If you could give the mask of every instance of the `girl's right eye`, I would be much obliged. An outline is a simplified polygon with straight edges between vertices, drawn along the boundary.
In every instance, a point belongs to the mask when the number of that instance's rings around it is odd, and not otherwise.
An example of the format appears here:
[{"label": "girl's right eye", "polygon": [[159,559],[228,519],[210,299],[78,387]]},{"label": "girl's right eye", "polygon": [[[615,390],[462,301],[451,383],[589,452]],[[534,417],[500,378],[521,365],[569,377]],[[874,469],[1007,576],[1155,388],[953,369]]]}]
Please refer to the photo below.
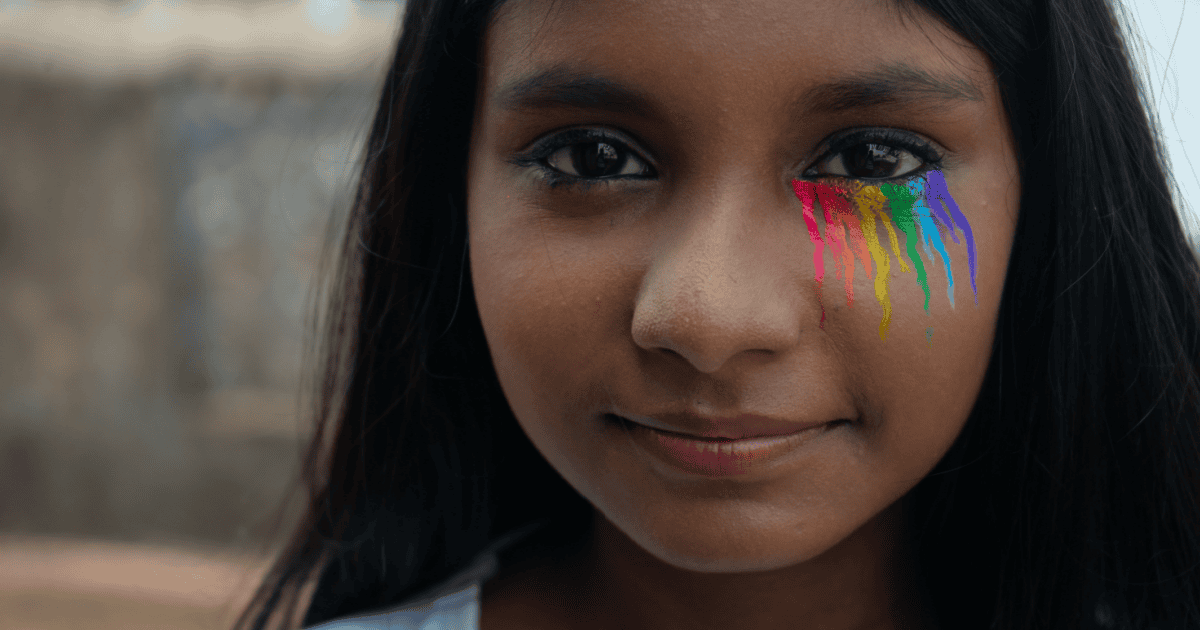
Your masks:
[{"label": "girl's right eye", "polygon": [[624,141],[612,133],[597,129],[572,129],[539,141],[526,152],[511,161],[518,166],[537,168],[550,188],[555,188],[565,184],[586,186],[597,183],[606,184],[625,179],[649,179],[657,175],[653,167]]},{"label": "girl's right eye", "polygon": [[627,176],[644,176],[649,174],[650,168],[627,147],[620,143],[601,140],[568,145],[556,150],[544,159],[546,165],[557,170],[566,175],[584,179],[592,179]]}]

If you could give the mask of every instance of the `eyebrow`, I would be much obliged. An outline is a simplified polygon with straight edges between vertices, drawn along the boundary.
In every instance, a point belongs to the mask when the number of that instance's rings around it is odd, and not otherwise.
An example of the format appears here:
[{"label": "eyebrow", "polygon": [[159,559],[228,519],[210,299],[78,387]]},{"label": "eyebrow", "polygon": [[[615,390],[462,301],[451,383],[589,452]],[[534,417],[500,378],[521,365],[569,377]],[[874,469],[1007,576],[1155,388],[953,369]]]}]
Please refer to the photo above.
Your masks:
[{"label": "eyebrow", "polygon": [[865,72],[842,76],[830,82],[819,84],[805,91],[797,106],[811,112],[828,113],[890,105],[940,104],[949,101],[982,101],[983,97],[978,87],[972,82],[960,76],[950,75],[939,76],[904,63],[889,63]]},{"label": "eyebrow", "polygon": [[599,75],[576,71],[564,66],[558,66],[512,82],[497,91],[500,107],[510,110],[529,110],[571,107],[649,115],[654,111],[653,99],[640,91]]},{"label": "eyebrow", "polygon": [[[809,87],[793,105],[794,111],[810,113],[833,113],[887,106],[935,105],[951,101],[981,101],[983,96],[977,86],[967,79],[952,75],[939,76],[904,63],[889,63],[867,71],[840,76],[831,81]],[[513,81],[497,90],[497,102],[506,110],[530,110],[564,108],[576,108],[608,111],[654,117],[658,109],[648,94],[603,76],[576,70],[566,66],[557,66]]]}]

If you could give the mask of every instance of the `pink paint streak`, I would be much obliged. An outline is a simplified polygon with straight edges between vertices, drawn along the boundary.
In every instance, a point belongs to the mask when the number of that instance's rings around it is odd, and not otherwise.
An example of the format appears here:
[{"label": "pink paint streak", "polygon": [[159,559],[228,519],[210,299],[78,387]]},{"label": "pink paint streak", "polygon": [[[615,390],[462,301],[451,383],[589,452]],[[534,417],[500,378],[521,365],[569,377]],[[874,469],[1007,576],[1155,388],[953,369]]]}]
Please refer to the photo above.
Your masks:
[{"label": "pink paint streak", "polygon": [[[816,184],[816,193],[825,215],[826,223],[826,236],[830,241],[834,257],[841,260],[841,266],[838,275],[844,278],[848,308],[853,306],[853,281],[855,264],[854,257],[854,245],[847,236],[847,229],[852,221],[856,227],[858,222],[849,203],[842,195],[840,189],[824,184]],[[859,229],[859,236],[861,241],[861,229]]]},{"label": "pink paint streak", "polygon": [[820,285],[823,281],[824,272],[823,257],[824,242],[820,235],[819,228],[814,217],[815,200],[814,187],[812,183],[799,180],[793,180],[792,184],[795,193],[802,203],[803,209],[803,215],[808,231],[811,242],[816,246],[813,256],[816,282]]},{"label": "pink paint streak", "polygon": [[793,180],[792,183],[795,194],[801,200],[803,209],[802,214],[808,230],[810,240],[815,246],[813,257],[815,285],[815,291],[821,310],[821,316],[819,328],[823,329],[826,314],[823,306],[822,291],[824,272],[823,255],[824,243],[814,216],[815,202],[814,184],[799,180]]}]

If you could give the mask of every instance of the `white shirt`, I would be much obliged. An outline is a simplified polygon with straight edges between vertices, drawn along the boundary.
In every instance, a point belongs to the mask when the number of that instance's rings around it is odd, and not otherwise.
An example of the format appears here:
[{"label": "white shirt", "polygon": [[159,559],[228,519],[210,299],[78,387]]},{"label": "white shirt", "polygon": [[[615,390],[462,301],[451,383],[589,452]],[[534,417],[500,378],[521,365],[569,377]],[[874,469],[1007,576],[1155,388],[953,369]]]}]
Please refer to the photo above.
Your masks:
[{"label": "white shirt", "polygon": [[478,555],[469,567],[436,586],[410,600],[389,609],[339,618],[310,627],[305,630],[479,630],[481,586],[499,570],[497,551],[536,530],[537,526],[523,528],[498,540]]}]

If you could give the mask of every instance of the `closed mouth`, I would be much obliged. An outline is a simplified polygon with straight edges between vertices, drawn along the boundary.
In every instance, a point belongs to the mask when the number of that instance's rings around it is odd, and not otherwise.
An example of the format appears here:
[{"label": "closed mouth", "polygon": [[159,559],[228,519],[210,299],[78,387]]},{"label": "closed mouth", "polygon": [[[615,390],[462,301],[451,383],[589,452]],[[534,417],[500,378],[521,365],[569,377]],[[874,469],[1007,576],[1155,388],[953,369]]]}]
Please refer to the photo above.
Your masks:
[{"label": "closed mouth", "polygon": [[796,430],[787,433],[781,432],[764,433],[760,435],[749,435],[742,437],[719,437],[703,436],[655,427],[639,423],[619,415],[609,413],[604,415],[609,421],[618,424],[627,429],[636,428],[645,428],[665,435],[693,441],[710,442],[720,444],[781,437],[807,431],[818,426],[826,426],[833,427],[853,422],[848,419],[841,419],[819,425],[797,426]]},{"label": "closed mouth", "polygon": [[788,454],[835,427],[853,422],[849,420],[838,420],[825,423],[804,425],[792,433],[735,438],[723,437],[704,437],[650,427],[614,414],[605,414],[606,421],[625,430],[643,450],[683,471],[709,477],[716,476],[743,475],[756,471],[767,471],[786,458]]}]

